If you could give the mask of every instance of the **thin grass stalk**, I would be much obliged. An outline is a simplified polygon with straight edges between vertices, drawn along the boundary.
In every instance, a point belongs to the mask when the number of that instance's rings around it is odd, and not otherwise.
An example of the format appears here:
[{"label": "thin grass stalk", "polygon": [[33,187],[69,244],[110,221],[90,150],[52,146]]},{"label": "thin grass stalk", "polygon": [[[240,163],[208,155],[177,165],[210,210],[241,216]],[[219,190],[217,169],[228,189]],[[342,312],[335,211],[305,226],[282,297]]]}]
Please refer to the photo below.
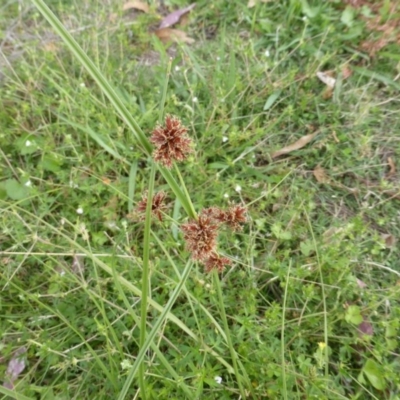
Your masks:
[{"label": "thin grass stalk", "polygon": [[[217,330],[224,340],[226,340],[226,336],[225,332],[218,322],[215,319],[211,313],[199,300],[199,299],[192,295],[188,289],[184,285],[183,290],[189,301],[195,301],[197,305],[204,314],[208,317],[210,321],[213,325],[213,329]],[[153,231],[152,234],[155,239],[160,247],[163,251],[167,260],[170,262],[174,269],[179,280],[181,276],[181,274],[178,269],[174,263],[170,253],[168,251],[164,245],[161,239],[158,238],[156,234]],[[225,364],[229,373],[234,373],[232,366]]]},{"label": "thin grass stalk", "polygon": [[[39,217],[23,208],[11,204],[8,208],[12,208],[14,212],[20,215],[26,215],[41,222],[47,228],[52,232],[62,237],[74,248],[79,252],[84,254],[97,265],[101,267],[105,272],[111,276],[116,276],[120,284],[123,286],[136,296],[141,298],[142,294],[141,290],[130,282],[130,281],[119,275],[114,275],[112,268],[107,265],[107,264],[91,253],[85,248],[58,229],[51,224],[43,220]],[[214,357],[230,371],[231,367],[217,352],[203,342],[183,321],[178,318],[171,312],[167,312],[167,318],[177,326],[197,343],[199,343],[203,349]],[[149,305],[161,313],[164,313],[165,308],[149,297],[148,301]],[[7,207],[2,209],[7,212]]]},{"label": "thin grass stalk", "polygon": [[118,387],[118,383],[116,378],[112,375],[107,367],[103,362],[101,358],[95,350],[91,346],[84,336],[82,334],[79,329],[73,326],[65,316],[55,308],[53,308],[47,304],[41,301],[36,295],[26,291],[18,286],[12,281],[9,282],[11,286],[16,289],[20,292],[28,299],[33,303],[35,303],[47,310],[52,314],[56,315],[60,320],[64,322],[66,326],[78,336],[86,347],[88,351],[96,362],[100,368],[104,373],[110,383],[114,386],[116,391]]},{"label": "thin grass stalk", "polygon": [[50,9],[43,0],[32,0],[33,3],[47,20],[73,53],[74,55],[89,73],[102,90],[114,107],[119,113],[124,122],[128,125],[137,138],[142,147],[144,152],[150,156],[152,147],[142,130],[126,108],[123,102],[114,90],[112,86],[71,35],[66,29],[61,22]]},{"label": "thin grass stalk", "polygon": [[230,335],[230,331],[225,310],[224,301],[220,281],[218,274],[218,272],[215,268],[213,271],[213,276],[214,286],[216,287],[218,298],[220,311],[222,318],[226,335],[227,342],[231,356],[235,375],[239,386],[239,389],[242,399],[246,399],[247,396],[242,383],[242,377],[239,372],[237,360],[237,354],[234,348]]},{"label": "thin grass stalk", "polygon": [[310,230],[312,237],[318,264],[319,275],[321,284],[321,290],[323,307],[324,313],[323,311],[324,319],[324,341],[325,345],[324,350],[325,367],[324,369],[325,377],[328,378],[329,374],[329,358],[328,335],[328,318],[326,301],[326,297],[324,281],[322,270],[322,266],[318,249],[317,242],[315,237],[314,232],[309,216],[307,212],[305,213]]},{"label": "thin grass stalk", "polygon": [[32,397],[28,397],[22,394],[17,393],[16,390],[17,388],[12,389],[12,390],[0,385],[0,393],[7,397],[3,397],[3,398],[7,398],[19,400],[32,400]]},{"label": "thin grass stalk", "polygon": [[170,58],[167,65],[166,77],[165,78],[162,90],[162,96],[160,105],[159,116],[159,121],[161,124],[164,118],[164,112],[168,87],[169,81],[171,74],[172,62],[172,58]]},{"label": "thin grass stalk", "polygon": [[[153,342],[151,342],[151,346],[152,350],[156,353],[157,357],[164,366],[175,380],[185,393],[188,399],[193,398],[193,394],[187,385],[182,381],[180,376],[177,373],[172,367],[171,365],[161,352],[157,345]],[[113,268],[113,271],[117,289],[119,294],[123,301],[128,312],[137,326],[140,326],[140,318],[136,314],[134,310],[129,302],[121,285],[116,277],[115,272],[115,268]]]},{"label": "thin grass stalk", "polygon": [[191,211],[191,215],[194,216],[195,219],[197,219],[197,214],[194,208],[193,204],[190,199],[190,195],[189,194],[182,176],[178,167],[175,162],[174,165],[175,171],[178,176],[178,178],[180,182],[182,190],[189,202],[188,206],[189,206]]},{"label": "thin grass stalk", "polygon": [[281,339],[281,362],[282,376],[282,380],[283,388],[282,386],[283,396],[284,400],[288,400],[287,384],[286,379],[286,373],[285,350],[285,328],[284,330],[285,323],[285,319],[287,299],[287,294],[288,290],[290,273],[291,269],[291,261],[290,261],[286,279],[282,314]]},{"label": "thin grass stalk", "polygon": [[[156,168],[155,163],[152,162],[147,198],[147,202],[145,218],[144,239],[143,259],[142,282],[141,288],[142,292],[141,303],[140,337],[140,348],[144,345],[146,338],[146,330],[147,314],[149,287],[149,269],[150,241],[151,230],[152,210],[152,203],[154,187]],[[139,382],[141,395],[142,399],[146,400],[145,381],[145,369],[144,362],[141,362],[139,366]]]},{"label": "thin grass stalk", "polygon": [[134,364],[131,369],[117,400],[124,400],[126,397],[130,388],[134,378],[138,371],[140,363],[142,363],[146,353],[158,332],[161,326],[164,322],[169,312],[174,304],[180,293],[191,271],[192,267],[192,261],[188,261],[188,262],[181,276],[181,279],[171,296],[158,319],[149,333],[144,344],[140,349]]},{"label": "thin grass stalk", "polygon": [[[137,139],[145,155],[150,156],[152,152],[152,147],[149,141],[136,121],[127,109],[121,99],[108,81],[75,40],[45,3],[43,0],[32,0],[33,3],[50,24],[56,32],[61,38],[73,54],[96,82],[102,91],[107,97],[120,117],[125,122]],[[196,218],[196,214],[193,213],[193,207],[190,206],[191,202],[182,191],[169,170],[159,165],[160,171],[174,193],[179,199],[187,214],[192,218]]]}]

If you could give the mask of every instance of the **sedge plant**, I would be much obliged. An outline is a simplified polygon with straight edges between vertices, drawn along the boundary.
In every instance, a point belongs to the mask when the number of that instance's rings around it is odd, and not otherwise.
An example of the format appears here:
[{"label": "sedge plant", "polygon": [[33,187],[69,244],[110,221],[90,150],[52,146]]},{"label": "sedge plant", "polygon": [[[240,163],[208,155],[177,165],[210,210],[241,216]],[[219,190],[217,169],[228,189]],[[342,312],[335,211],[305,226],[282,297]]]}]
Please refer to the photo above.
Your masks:
[{"label": "sedge plant", "polygon": [[[146,378],[145,357],[151,347],[175,379],[179,378],[157,348],[155,339],[163,323],[168,319],[172,320],[171,309],[183,289],[195,262],[203,265],[205,272],[212,273],[217,291],[220,311],[223,322],[226,343],[231,355],[232,367],[212,350],[202,343],[204,348],[219,359],[235,375],[242,399],[247,397],[247,391],[252,392],[252,386],[234,348],[230,337],[228,323],[223,302],[223,295],[218,276],[232,263],[230,259],[218,252],[218,235],[221,229],[238,231],[247,220],[247,210],[243,205],[235,204],[224,210],[216,206],[204,209],[197,213],[176,163],[182,162],[193,152],[194,144],[188,133],[188,129],[184,126],[178,117],[168,115],[164,116],[164,107],[168,85],[170,64],[164,82],[159,117],[159,123],[154,129],[149,138],[129,112],[112,86],[48,7],[43,0],[32,0],[37,8],[48,21],[70,50],[99,86],[103,94],[107,97],[117,113],[129,128],[137,140],[144,157],[148,158],[151,165],[148,190],[142,194],[142,199],[137,203],[136,211],[144,220],[143,257],[141,290],[135,288],[134,293],[141,296],[141,308],[139,321],[140,333],[140,349],[118,396],[118,400],[125,399],[134,380],[137,375],[141,398],[146,399]],[[189,220],[179,226],[185,242],[185,247],[190,256],[175,288],[165,306],[161,306],[150,299],[150,245],[153,220],[162,221],[167,209],[165,202],[168,194],[163,191],[154,191],[156,171],[162,175],[172,192],[180,202],[185,210]],[[93,260],[115,278],[117,288],[121,291],[121,282],[127,288],[133,288],[104,263]],[[147,330],[148,322],[147,318],[149,305],[162,312],[152,324],[149,333]],[[183,391],[190,397],[190,388],[180,381]],[[137,319],[136,314],[125,300],[129,312]],[[193,338],[198,339],[186,326],[185,331],[190,333]],[[172,169],[178,178],[178,182],[173,176]],[[178,321],[179,326],[184,326],[183,321]]]}]

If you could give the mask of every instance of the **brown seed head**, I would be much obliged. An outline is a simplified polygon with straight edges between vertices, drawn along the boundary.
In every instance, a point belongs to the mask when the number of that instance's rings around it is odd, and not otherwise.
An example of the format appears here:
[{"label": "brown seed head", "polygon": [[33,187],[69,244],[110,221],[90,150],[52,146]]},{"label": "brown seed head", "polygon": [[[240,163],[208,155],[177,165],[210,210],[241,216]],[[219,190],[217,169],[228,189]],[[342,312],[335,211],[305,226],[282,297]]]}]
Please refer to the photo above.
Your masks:
[{"label": "brown seed head", "polygon": [[206,272],[208,273],[215,269],[220,273],[221,271],[222,273],[225,268],[225,266],[230,265],[232,264],[231,260],[225,257],[220,256],[218,253],[214,252],[215,253],[212,253],[210,257],[204,261],[205,271]]},{"label": "brown seed head", "polygon": [[224,211],[217,207],[208,207],[210,208],[203,209],[200,214],[200,215],[209,217],[210,218],[219,223],[224,222],[220,220],[223,218]]},{"label": "brown seed head", "polygon": [[[162,212],[166,210],[167,206],[165,205],[164,201],[167,195],[165,192],[161,191],[156,193],[155,193],[152,200],[152,206],[151,213],[161,221],[163,220]],[[148,199],[148,193],[147,191],[142,194],[142,200],[138,203],[137,207],[137,211],[142,214],[146,212],[147,205]]]},{"label": "brown seed head", "polygon": [[187,250],[192,253],[192,258],[196,260],[204,260],[210,257],[211,253],[215,252],[218,226],[209,216],[204,215],[200,215],[197,220],[193,220],[181,226],[186,244]]},{"label": "brown seed head", "polygon": [[182,161],[186,159],[188,155],[193,151],[191,147],[192,140],[187,135],[187,128],[183,126],[180,120],[176,117],[167,115],[165,119],[165,126],[158,125],[154,130],[151,135],[150,141],[156,146],[156,148],[153,153],[154,160],[159,162],[167,168],[172,168],[172,161]]},{"label": "brown seed head", "polygon": [[235,231],[238,231],[242,229],[241,223],[247,222],[246,208],[240,205],[234,205],[229,208],[225,211],[220,212],[219,218],[220,222],[225,223],[232,229]]}]

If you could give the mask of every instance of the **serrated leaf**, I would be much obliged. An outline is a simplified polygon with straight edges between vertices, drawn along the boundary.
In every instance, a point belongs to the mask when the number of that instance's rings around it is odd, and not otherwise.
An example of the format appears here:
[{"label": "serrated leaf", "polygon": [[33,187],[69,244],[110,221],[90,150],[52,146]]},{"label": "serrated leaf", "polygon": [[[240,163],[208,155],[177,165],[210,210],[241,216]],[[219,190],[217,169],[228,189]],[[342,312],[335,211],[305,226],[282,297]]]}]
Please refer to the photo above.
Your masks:
[{"label": "serrated leaf", "polygon": [[301,0],[302,10],[303,13],[309,18],[315,18],[320,12],[320,8],[318,7],[311,7],[306,0]]},{"label": "serrated leaf", "polygon": [[300,250],[304,256],[308,257],[311,253],[315,251],[315,247],[313,242],[311,241],[300,242]]},{"label": "serrated leaf", "polygon": [[358,327],[359,335],[362,337],[368,336],[372,336],[374,332],[373,327],[371,323],[365,320],[362,320],[364,321],[360,323]]},{"label": "serrated leaf", "polygon": [[55,173],[59,172],[61,168],[61,162],[53,157],[49,155],[45,155],[39,164],[42,169],[48,171]]},{"label": "serrated leaf", "polygon": [[383,375],[382,371],[382,367],[376,363],[374,359],[368,359],[365,364],[363,368],[363,372],[367,377],[373,387],[378,390],[384,390],[386,387],[386,382]]},{"label": "serrated leaf", "polygon": [[291,233],[283,230],[280,225],[276,224],[274,224],[273,226],[272,224],[271,230],[275,237],[282,240],[290,240],[292,237]]},{"label": "serrated leaf", "polygon": [[341,22],[345,24],[346,26],[351,27],[353,23],[354,19],[354,10],[352,7],[348,6],[347,6],[343,12],[341,18]]},{"label": "serrated leaf", "polygon": [[19,140],[16,146],[20,148],[20,154],[23,155],[27,155],[35,153],[38,149],[38,147],[35,141],[32,138],[31,140],[27,139],[28,140]]},{"label": "serrated leaf", "polygon": [[349,306],[346,312],[345,318],[346,322],[356,325],[362,324],[360,323],[363,322],[363,318],[361,314],[360,309],[359,307],[355,305],[350,305],[352,306]]},{"label": "serrated leaf", "polygon": [[14,200],[21,200],[27,198],[29,194],[29,189],[14,179],[10,179],[6,181],[4,186],[8,197],[9,197]]}]

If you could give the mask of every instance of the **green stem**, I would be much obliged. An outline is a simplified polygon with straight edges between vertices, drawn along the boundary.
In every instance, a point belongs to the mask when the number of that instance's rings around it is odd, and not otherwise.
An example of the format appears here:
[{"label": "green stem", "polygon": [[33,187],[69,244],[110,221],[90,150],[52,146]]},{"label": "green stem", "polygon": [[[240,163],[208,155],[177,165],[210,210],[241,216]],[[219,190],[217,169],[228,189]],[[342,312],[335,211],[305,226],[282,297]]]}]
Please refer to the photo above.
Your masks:
[{"label": "green stem", "polygon": [[190,209],[190,213],[188,213],[192,218],[197,219],[197,214],[195,210],[189,194],[186,187],[185,183],[179,169],[176,164],[175,162],[174,165],[175,171],[178,176],[179,181],[181,185],[181,189],[183,192],[185,196],[186,200],[186,207]]},{"label": "green stem", "polygon": [[213,272],[213,277],[215,288],[216,286],[217,291],[221,314],[223,322],[226,335],[227,342],[230,352],[235,375],[238,383],[241,396],[242,400],[247,398],[244,388],[242,384],[242,378],[239,372],[237,360],[237,354],[234,348],[230,335],[230,331],[226,315],[223,296],[220,281],[217,270],[215,268]]},{"label": "green stem", "polygon": [[[120,117],[127,125],[137,139],[143,151],[146,156],[151,156],[152,151],[152,147],[148,139],[134,118],[125,106],[123,100],[119,97],[117,93],[109,82],[83,50],[59,20],[49,8],[43,0],[32,0],[33,3],[50,24],[76,58],[92,77],[109,100]],[[169,170],[158,165],[159,170],[176,196],[178,197],[189,217],[196,218],[196,215],[190,207],[188,201],[186,201],[187,197],[182,191]]]},{"label": "green stem", "polygon": [[[155,178],[156,167],[154,162],[152,162],[147,199],[146,215],[145,219],[144,238],[143,260],[142,283],[141,311],[140,328],[140,348],[142,348],[146,339],[146,329],[147,313],[148,301],[147,303],[150,282],[149,281],[149,269],[150,241],[151,228],[152,210],[152,205],[153,193]],[[146,400],[145,381],[145,367],[142,361],[139,366],[139,382],[141,395],[142,399]]]},{"label": "green stem", "polygon": [[286,400],[288,399],[287,390],[286,373],[285,350],[285,328],[284,330],[285,324],[286,309],[287,299],[287,294],[288,290],[290,273],[291,269],[291,261],[290,261],[286,279],[286,283],[285,288],[283,306],[282,312],[281,341],[281,357],[282,379],[283,385],[282,389],[283,393],[283,398]]},{"label": "green stem", "polygon": [[182,274],[179,282],[166,305],[158,319],[153,326],[153,327],[147,336],[145,343],[141,346],[136,358],[135,362],[131,369],[117,400],[124,400],[128,392],[134,378],[138,370],[139,365],[143,360],[147,351],[151,345],[152,341],[159,332],[160,327],[164,322],[169,312],[174,304],[182,289],[191,270],[193,265],[191,261],[189,261],[186,266]]},{"label": "green stem", "polygon": [[161,103],[160,102],[159,120],[160,124],[163,121],[164,117],[164,112],[168,87],[168,85],[171,73],[172,63],[172,58],[170,58],[167,67],[166,76],[163,87]]}]

